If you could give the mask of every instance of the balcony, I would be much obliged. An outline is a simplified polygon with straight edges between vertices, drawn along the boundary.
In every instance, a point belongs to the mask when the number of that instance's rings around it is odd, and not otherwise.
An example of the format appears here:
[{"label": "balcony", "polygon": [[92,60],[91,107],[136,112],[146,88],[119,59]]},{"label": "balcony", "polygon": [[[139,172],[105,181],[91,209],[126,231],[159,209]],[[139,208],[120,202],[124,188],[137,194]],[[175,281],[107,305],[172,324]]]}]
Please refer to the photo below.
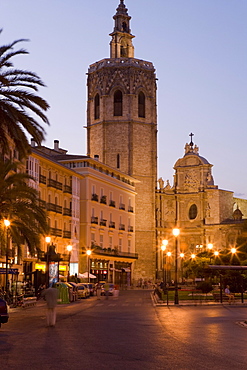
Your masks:
[{"label": "balcony", "polygon": [[72,187],[67,185],[64,185],[63,190],[64,193],[67,193],[72,194]]},{"label": "balcony", "polygon": [[63,233],[63,238],[71,239],[71,231],[68,231],[64,230]]},{"label": "balcony", "polygon": [[46,176],[40,174],[39,177],[39,182],[46,185]]},{"label": "balcony", "polygon": [[125,225],[123,224],[119,224],[119,230],[120,230],[124,231],[125,229]]},{"label": "balcony", "polygon": [[47,203],[47,211],[51,211],[53,212],[62,214],[62,206],[60,206],[56,204],[51,203]]},{"label": "balcony", "polygon": [[39,199],[39,207],[43,209],[46,209],[46,201]]},{"label": "balcony", "polygon": [[129,212],[133,213],[134,211],[133,207],[131,206],[128,207],[128,212]]},{"label": "balcony", "polygon": [[92,194],[91,200],[94,201],[98,202],[98,195],[96,194]]},{"label": "balcony", "polygon": [[53,236],[62,237],[62,230],[60,229],[54,228],[50,228],[50,234]]},{"label": "balcony", "polygon": [[116,256],[121,257],[134,259],[138,259],[138,255],[139,254],[135,253],[122,252],[117,249],[103,248],[99,247],[101,246],[96,246],[94,249],[93,253],[98,255],[105,256]]},{"label": "balcony", "polygon": [[121,203],[119,205],[119,209],[121,210],[125,210],[125,204]]},{"label": "balcony", "polygon": [[72,210],[69,208],[63,208],[63,215],[66,216],[70,216],[71,218],[72,214]]},{"label": "balcony", "polygon": [[59,190],[62,190],[62,183],[52,179],[48,179],[48,183],[47,185],[48,187],[52,187]]},{"label": "balcony", "polygon": [[104,194],[102,197],[101,195],[100,203],[105,204],[107,204],[107,198]]},{"label": "balcony", "polygon": [[92,216],[91,219],[91,223],[94,224],[98,224],[98,217]]},{"label": "balcony", "polygon": [[100,222],[100,226],[105,226],[106,227],[107,220],[103,219],[101,219]]},{"label": "balcony", "polygon": [[133,232],[134,230],[133,226],[128,226],[128,232]]},{"label": "balcony", "polygon": [[115,222],[111,221],[109,223],[109,228],[115,228]]},{"label": "balcony", "polygon": [[109,206],[111,207],[115,207],[115,201],[111,200],[110,199]]}]

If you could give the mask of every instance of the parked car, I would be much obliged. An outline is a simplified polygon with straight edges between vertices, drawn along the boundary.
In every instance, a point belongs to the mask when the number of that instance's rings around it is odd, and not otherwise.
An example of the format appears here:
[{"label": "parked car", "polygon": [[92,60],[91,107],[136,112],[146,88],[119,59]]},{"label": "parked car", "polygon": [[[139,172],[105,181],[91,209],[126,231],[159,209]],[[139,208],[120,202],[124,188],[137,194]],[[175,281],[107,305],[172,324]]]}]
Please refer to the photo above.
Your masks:
[{"label": "parked car", "polygon": [[77,283],[77,290],[78,298],[88,298],[90,294],[89,290],[83,283],[79,283],[78,285]]},{"label": "parked car", "polygon": [[95,290],[95,284],[91,283],[83,283],[87,288],[89,290],[90,296],[94,296]]},{"label": "parked car", "polygon": [[0,328],[2,323],[7,323],[9,318],[8,307],[7,303],[4,299],[0,298]]},{"label": "parked car", "polygon": [[[109,295],[112,296],[113,294],[114,288],[114,284],[111,283],[107,283],[109,286]],[[106,283],[104,283],[101,285],[101,295],[106,295],[104,286],[105,286]]]}]

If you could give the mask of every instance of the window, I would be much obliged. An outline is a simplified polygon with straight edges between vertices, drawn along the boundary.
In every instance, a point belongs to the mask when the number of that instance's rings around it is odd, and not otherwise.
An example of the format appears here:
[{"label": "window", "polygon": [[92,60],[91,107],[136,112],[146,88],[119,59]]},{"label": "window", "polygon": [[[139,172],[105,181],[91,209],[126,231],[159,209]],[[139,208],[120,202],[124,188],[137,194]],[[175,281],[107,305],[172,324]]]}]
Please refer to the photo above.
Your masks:
[{"label": "window", "polygon": [[117,167],[119,170],[120,166],[120,154],[117,154]]},{"label": "window", "polygon": [[194,204],[190,206],[189,213],[189,218],[190,220],[194,220],[197,216],[197,206]]},{"label": "window", "polygon": [[103,248],[103,235],[100,235],[100,247]]},{"label": "window", "polygon": [[100,103],[99,94],[96,94],[95,98],[94,99],[94,117],[95,121],[97,119],[99,119],[100,115]]},{"label": "window", "polygon": [[140,92],[138,96],[138,116],[141,117],[145,118],[145,96],[143,92]]},{"label": "window", "polygon": [[122,239],[119,239],[119,250],[121,253],[122,249]]},{"label": "window", "polygon": [[119,90],[117,90],[114,94],[114,116],[122,116],[122,92]]}]

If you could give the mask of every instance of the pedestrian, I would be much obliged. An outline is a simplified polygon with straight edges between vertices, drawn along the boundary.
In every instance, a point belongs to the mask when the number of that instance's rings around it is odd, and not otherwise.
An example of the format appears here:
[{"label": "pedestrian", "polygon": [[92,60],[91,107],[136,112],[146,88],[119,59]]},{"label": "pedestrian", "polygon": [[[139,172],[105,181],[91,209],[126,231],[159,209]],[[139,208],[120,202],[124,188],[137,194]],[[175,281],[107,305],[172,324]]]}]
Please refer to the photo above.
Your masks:
[{"label": "pedestrian", "polygon": [[229,303],[230,305],[232,301],[233,303],[235,299],[234,294],[233,295],[230,291],[230,288],[228,284],[225,289],[225,293],[228,298],[229,298]]},{"label": "pedestrian", "polygon": [[47,304],[47,326],[50,327],[55,327],[56,321],[56,309],[59,292],[57,288],[56,289],[55,284],[53,284],[52,287],[50,287],[42,291],[42,296],[46,302]]},{"label": "pedestrian", "polygon": [[110,287],[108,283],[105,283],[104,285],[104,289],[106,298],[107,300],[109,296],[109,291]]},{"label": "pedestrian", "polygon": [[97,300],[98,300],[102,299],[100,298],[101,296],[101,287],[100,283],[97,283],[96,286],[96,292]]},{"label": "pedestrian", "polygon": [[115,283],[114,288],[113,294],[114,298],[118,298],[119,294],[119,286],[120,285],[116,284]]}]

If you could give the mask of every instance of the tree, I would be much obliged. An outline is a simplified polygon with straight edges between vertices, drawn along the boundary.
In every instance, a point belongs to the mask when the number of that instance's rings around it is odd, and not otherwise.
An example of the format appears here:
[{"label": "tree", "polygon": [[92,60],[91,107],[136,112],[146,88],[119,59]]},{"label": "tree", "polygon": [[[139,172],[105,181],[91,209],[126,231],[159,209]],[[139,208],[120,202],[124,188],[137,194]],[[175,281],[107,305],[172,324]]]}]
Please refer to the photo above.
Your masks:
[{"label": "tree", "polygon": [[45,86],[39,76],[33,72],[17,69],[13,67],[12,59],[15,56],[29,53],[24,49],[14,50],[14,47],[18,42],[29,41],[24,39],[19,39],[8,45],[0,46],[0,147],[3,154],[8,153],[9,147],[9,137],[13,140],[15,147],[18,151],[21,158],[26,156],[29,152],[30,148],[26,134],[30,134],[39,146],[44,139],[45,132],[44,129],[39,123],[37,118],[41,119],[44,123],[49,124],[48,119],[45,114],[49,106],[47,102],[35,93],[40,86]]},{"label": "tree", "polygon": [[3,220],[7,218],[10,222],[9,231],[12,240],[12,244],[17,247],[19,256],[21,256],[21,246],[26,243],[32,256],[33,255],[40,250],[40,235],[47,235],[49,228],[47,222],[46,212],[39,206],[39,200],[37,190],[27,185],[28,180],[32,178],[27,173],[18,172],[18,164],[10,160],[5,162],[0,158],[0,237],[2,241],[2,245],[6,246],[6,239],[4,243],[5,236]]}]

